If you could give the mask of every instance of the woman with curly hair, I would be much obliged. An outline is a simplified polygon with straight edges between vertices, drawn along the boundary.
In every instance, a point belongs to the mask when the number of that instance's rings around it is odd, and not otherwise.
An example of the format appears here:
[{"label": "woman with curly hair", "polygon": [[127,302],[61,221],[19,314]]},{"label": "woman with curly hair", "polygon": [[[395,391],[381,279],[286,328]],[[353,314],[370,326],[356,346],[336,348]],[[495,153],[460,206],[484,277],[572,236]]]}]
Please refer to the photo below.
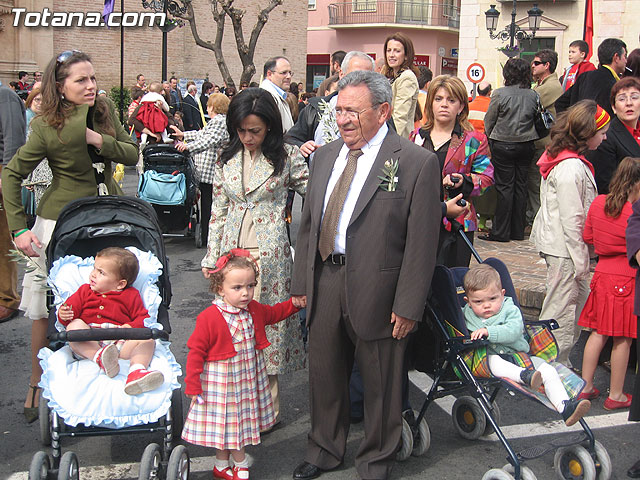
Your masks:
[{"label": "woman with curly hair", "polygon": [[[2,192],[9,228],[13,235],[16,246],[46,270],[45,252],[60,211],[69,202],[87,196],[122,193],[112,177],[112,163],[136,165],[138,157],[138,149],[118,120],[112,103],[105,98],[97,96],[96,78],[91,59],[87,54],[75,50],[64,52],[51,59],[45,71],[41,87],[42,101],[40,114],[31,123],[31,132],[27,141],[2,171]],[[48,314],[45,285],[37,276],[37,272],[25,274],[20,308],[26,317],[32,319],[32,370],[29,393],[24,408],[25,416],[30,423],[38,418],[38,384],[41,373],[37,352],[47,344],[46,334]],[[50,188],[46,190],[36,211],[36,220],[32,229],[28,229],[21,198],[21,184],[46,156],[53,176]]]},{"label": "woman with curly hair", "polygon": [[[273,304],[284,301],[290,297],[291,272],[293,261],[286,228],[285,211],[288,189],[294,190],[304,197],[308,178],[308,167],[298,148],[284,144],[280,113],[272,95],[264,89],[248,88],[235,95],[229,106],[226,121],[230,137],[227,145],[219,156],[215,166],[213,180],[213,204],[209,226],[208,251],[201,264],[204,277],[209,278],[220,255],[235,248],[247,249],[259,264],[261,275],[255,291],[256,300],[262,303]],[[271,345],[264,350],[276,417],[279,412],[278,387],[278,375],[305,368],[305,357],[299,320],[297,313],[275,327],[267,327],[267,336]]]},{"label": "woman with curly hair", "polygon": [[505,87],[499,88],[493,93],[485,118],[485,131],[488,138],[494,169],[495,188],[498,200],[490,234],[478,236],[484,240],[504,242],[511,240],[523,240],[526,221],[527,187],[528,170],[534,155],[535,149],[534,143],[539,137],[535,129],[534,122],[537,110],[537,93],[531,90],[532,75],[529,63],[522,59],[512,58],[504,65],[503,74]]},{"label": "woman with curly hair", "polygon": [[410,38],[402,33],[398,32],[386,38],[384,45],[385,64],[380,72],[387,77],[392,84],[392,118],[397,134],[407,139],[413,128],[419,90],[418,81],[419,70],[414,64],[414,47]]},{"label": "woman with curly hair", "polygon": [[609,114],[592,100],[584,100],[577,103],[559,116],[551,130],[550,143],[538,162],[542,178],[540,190],[541,206],[534,220],[530,239],[547,263],[546,294],[540,314],[540,320],[555,319],[561,327],[554,331],[559,350],[558,362],[567,364],[577,331],[577,320],[590,292],[588,282],[590,251],[582,237],[588,210],[597,193],[593,167],[583,154],[588,150],[595,150],[606,137],[610,119]]}]

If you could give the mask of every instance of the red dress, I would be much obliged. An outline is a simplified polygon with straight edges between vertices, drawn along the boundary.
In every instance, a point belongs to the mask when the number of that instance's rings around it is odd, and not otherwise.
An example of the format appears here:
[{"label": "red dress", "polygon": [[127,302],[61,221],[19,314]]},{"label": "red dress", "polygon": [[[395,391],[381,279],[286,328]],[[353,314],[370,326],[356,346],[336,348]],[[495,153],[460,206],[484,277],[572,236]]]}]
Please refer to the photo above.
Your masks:
[{"label": "red dress", "polygon": [[627,260],[625,233],[628,219],[632,212],[632,204],[626,202],[620,215],[616,218],[608,217],[604,211],[606,195],[599,195],[592,203],[587,216],[583,237],[586,242],[594,245],[595,251],[599,258],[590,286],[591,291],[579,319],[578,325],[596,330],[600,335],[637,338],[637,320],[633,312],[635,284],[635,270],[630,267]]}]

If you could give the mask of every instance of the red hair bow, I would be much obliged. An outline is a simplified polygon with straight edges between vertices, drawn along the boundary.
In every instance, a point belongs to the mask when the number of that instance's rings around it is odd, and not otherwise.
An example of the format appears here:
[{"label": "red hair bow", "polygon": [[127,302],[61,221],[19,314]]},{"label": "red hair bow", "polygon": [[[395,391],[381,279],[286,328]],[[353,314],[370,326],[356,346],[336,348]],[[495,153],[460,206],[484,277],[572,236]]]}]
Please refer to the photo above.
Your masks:
[{"label": "red hair bow", "polygon": [[219,258],[216,262],[215,269],[212,270],[213,274],[221,271],[233,257],[247,257],[255,262],[250,252],[247,250],[239,248],[234,248],[224,255]]}]

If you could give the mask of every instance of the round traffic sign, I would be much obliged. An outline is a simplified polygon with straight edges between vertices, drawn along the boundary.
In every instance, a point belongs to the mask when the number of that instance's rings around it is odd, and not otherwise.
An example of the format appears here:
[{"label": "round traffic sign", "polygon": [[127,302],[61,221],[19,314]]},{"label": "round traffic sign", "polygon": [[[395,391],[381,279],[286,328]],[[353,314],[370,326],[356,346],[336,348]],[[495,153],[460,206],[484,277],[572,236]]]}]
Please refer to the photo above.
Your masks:
[{"label": "round traffic sign", "polygon": [[481,64],[477,63],[473,63],[467,68],[467,72],[466,72],[468,80],[473,83],[479,83],[483,80],[485,76],[485,72],[484,68]]}]

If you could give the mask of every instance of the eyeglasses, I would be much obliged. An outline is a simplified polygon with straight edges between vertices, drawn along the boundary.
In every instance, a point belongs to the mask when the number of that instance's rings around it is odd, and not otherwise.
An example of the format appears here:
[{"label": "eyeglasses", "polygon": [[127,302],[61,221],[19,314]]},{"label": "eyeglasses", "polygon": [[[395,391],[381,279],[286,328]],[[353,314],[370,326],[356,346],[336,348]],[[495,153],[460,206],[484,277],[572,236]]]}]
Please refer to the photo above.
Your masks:
[{"label": "eyeglasses", "polygon": [[58,56],[56,60],[58,66],[62,64],[68,60],[71,56],[77,53],[82,53],[78,50],[73,49],[75,50],[68,50],[63,52],[59,55]]},{"label": "eyeglasses", "polygon": [[280,72],[275,71],[277,70],[272,70],[272,72],[276,73],[283,76],[291,76],[291,78],[294,74],[293,71],[289,70],[284,71]]},{"label": "eyeglasses", "polygon": [[625,103],[630,100],[632,101],[636,101],[640,99],[640,93],[632,93],[634,94],[626,95],[619,95],[615,97],[615,102]]},{"label": "eyeglasses", "polygon": [[359,120],[359,116],[366,111],[375,108],[380,104],[376,103],[371,106],[359,111],[335,109],[335,115],[337,119],[341,117],[345,117],[350,120]]},{"label": "eyeglasses", "polygon": [[535,60],[531,62],[532,65],[537,66],[541,65],[547,62],[537,61],[539,60]]}]

